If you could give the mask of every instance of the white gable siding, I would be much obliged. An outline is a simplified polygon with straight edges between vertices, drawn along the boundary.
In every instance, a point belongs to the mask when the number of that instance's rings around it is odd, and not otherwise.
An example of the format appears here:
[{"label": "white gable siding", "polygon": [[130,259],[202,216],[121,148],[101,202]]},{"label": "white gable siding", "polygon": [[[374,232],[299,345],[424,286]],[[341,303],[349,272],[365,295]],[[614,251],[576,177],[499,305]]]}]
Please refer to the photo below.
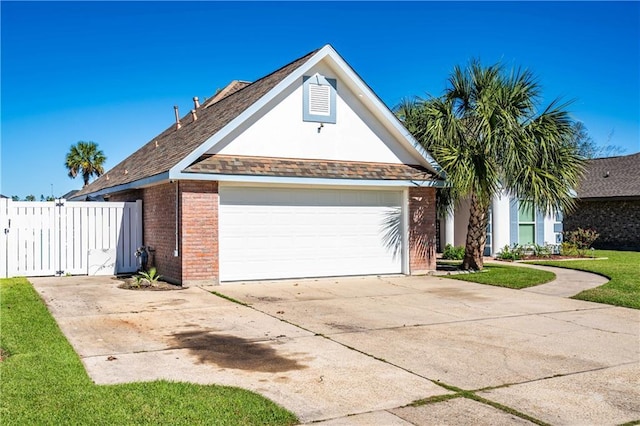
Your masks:
[{"label": "white gable siding", "polygon": [[[336,124],[324,123],[321,129],[319,123],[303,121],[303,104],[302,79],[300,79],[273,102],[268,105],[238,131],[231,134],[209,154],[216,154],[292,158],[391,163],[419,164],[419,160],[413,157],[384,127],[359,100],[357,95],[338,79],[337,83]],[[318,72],[327,78],[337,78],[330,68],[319,64],[306,75],[312,75]]]}]

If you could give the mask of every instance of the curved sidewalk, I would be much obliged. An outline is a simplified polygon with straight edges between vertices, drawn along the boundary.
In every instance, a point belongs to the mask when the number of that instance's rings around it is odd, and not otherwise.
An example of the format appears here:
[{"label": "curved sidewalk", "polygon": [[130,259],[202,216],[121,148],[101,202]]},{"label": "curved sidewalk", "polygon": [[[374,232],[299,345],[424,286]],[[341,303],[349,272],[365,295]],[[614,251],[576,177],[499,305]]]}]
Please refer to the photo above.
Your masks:
[{"label": "curved sidewalk", "polygon": [[563,297],[571,297],[585,290],[601,286],[610,280],[606,277],[592,273],[570,269],[529,264],[518,262],[510,263],[492,260],[484,263],[505,265],[507,264],[552,272],[556,275],[556,279],[548,283],[536,286],[525,288],[521,290],[535,293]]}]

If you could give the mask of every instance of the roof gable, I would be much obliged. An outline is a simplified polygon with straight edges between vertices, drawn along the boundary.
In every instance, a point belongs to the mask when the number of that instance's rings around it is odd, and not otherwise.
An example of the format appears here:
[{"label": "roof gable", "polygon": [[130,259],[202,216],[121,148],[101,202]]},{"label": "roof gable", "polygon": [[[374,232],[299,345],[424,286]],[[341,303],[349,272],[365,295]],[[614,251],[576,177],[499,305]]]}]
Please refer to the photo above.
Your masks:
[{"label": "roof gable", "polygon": [[[303,78],[299,79],[280,93],[277,98],[255,113],[250,119],[243,122],[236,131],[219,141],[205,154],[212,155],[225,155],[248,156],[376,163],[421,164],[419,155],[410,152],[386,126],[365,106],[359,93],[354,93],[350,87],[342,81],[334,70],[324,60],[307,70]],[[331,93],[333,99],[332,120],[323,122],[321,117],[309,117],[305,115],[305,95],[310,90],[306,82],[317,77],[332,80]]]},{"label": "roof gable", "polygon": [[373,114],[376,119],[385,124],[388,129],[395,134],[397,140],[402,142],[405,149],[413,153],[420,164],[436,175],[444,176],[444,172],[431,156],[412,136],[389,109],[344,60],[329,44],[308,57],[306,61],[289,74],[258,101],[245,110],[223,129],[215,134],[172,168],[169,175],[173,179],[186,178],[181,172],[208,152],[215,151],[217,145],[224,143],[225,138],[230,135],[253,116],[275,99],[289,87],[293,85],[322,61],[328,62],[342,82],[348,84],[351,90],[358,94],[364,104]]}]

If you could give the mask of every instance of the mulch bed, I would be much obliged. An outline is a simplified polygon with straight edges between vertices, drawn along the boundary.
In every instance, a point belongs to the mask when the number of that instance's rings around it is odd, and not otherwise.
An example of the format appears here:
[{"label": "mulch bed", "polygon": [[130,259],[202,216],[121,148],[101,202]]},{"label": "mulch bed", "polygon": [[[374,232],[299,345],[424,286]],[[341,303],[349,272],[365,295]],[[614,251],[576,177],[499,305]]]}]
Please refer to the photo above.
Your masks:
[{"label": "mulch bed", "polygon": [[135,278],[131,277],[115,277],[119,281],[124,281],[117,287],[119,288],[128,290],[147,291],[163,291],[182,290],[186,288],[182,286],[178,285],[171,284],[163,281],[158,281],[152,285],[145,281],[141,281],[139,285],[136,282]]}]

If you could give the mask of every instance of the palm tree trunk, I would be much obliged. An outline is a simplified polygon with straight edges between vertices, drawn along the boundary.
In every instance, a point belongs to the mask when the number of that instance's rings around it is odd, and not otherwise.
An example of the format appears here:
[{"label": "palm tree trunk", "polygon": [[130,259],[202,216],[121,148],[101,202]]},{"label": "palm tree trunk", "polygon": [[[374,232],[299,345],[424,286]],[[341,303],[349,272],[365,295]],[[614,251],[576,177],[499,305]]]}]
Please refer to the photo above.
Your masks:
[{"label": "palm tree trunk", "polygon": [[469,221],[466,240],[465,255],[462,265],[462,269],[467,270],[483,270],[483,256],[485,244],[487,236],[486,230],[488,222],[488,206],[481,202],[474,193],[471,198],[470,216]]}]

